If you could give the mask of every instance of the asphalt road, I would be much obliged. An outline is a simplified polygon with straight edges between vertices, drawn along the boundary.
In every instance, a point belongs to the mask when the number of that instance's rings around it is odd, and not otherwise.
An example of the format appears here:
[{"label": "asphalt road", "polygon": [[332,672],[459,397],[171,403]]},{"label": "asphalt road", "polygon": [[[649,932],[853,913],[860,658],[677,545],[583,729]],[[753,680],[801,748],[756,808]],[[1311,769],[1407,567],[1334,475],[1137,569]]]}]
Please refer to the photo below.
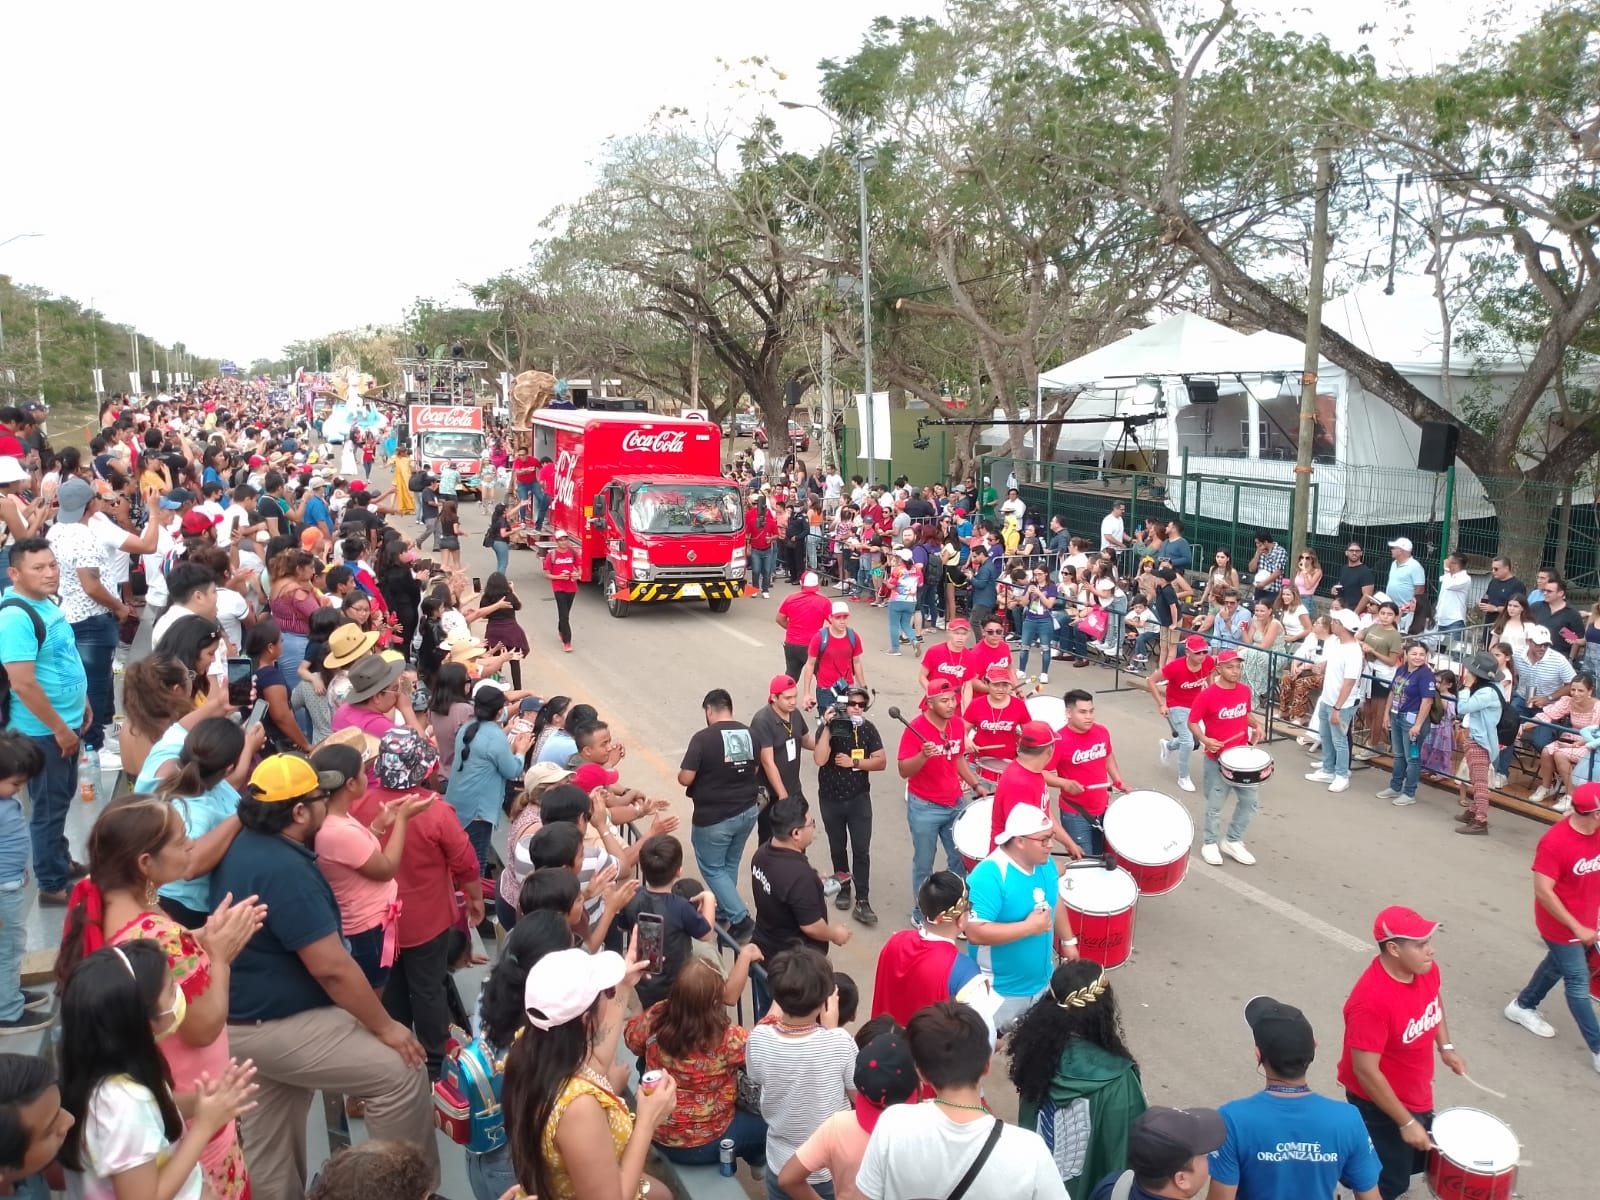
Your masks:
[{"label": "asphalt road", "polygon": [[[1262,788],[1262,809],[1246,838],[1259,864],[1208,867],[1193,853],[1186,879],[1174,892],[1138,904],[1132,959],[1111,977],[1151,1103],[1215,1106],[1261,1086],[1241,1009],[1250,997],[1267,993],[1303,1008],[1314,1023],[1322,1049],[1310,1080],[1324,1094],[1341,1095],[1334,1077],[1342,1036],[1341,1007],[1350,987],[1375,952],[1369,940],[1373,916],[1387,904],[1404,903],[1446,924],[1435,940],[1451,1036],[1477,1082],[1506,1096],[1501,1100],[1438,1068],[1436,1107],[1480,1107],[1510,1124],[1524,1145],[1518,1192],[1541,1200],[1594,1195],[1579,1148],[1600,1084],[1558,989],[1541,1008],[1558,1037],[1541,1040],[1503,1018],[1502,1008],[1524,983],[1543,951],[1532,921],[1531,857],[1543,825],[1497,812],[1488,839],[1454,837],[1455,798],[1425,787],[1416,807],[1398,810],[1372,796],[1386,782],[1378,771],[1360,773],[1350,791],[1336,796],[1300,778],[1310,767],[1303,751],[1287,740],[1272,745],[1278,771]],[[573,609],[574,653],[561,654],[549,591],[532,552],[513,552],[511,574],[525,603],[521,618],[532,642],[531,685],[548,695],[564,693],[594,703],[628,751],[620,766],[624,781],[669,799],[687,827],[690,806],[674,779],[683,747],[702,722],[699,700],[710,687],[726,687],[745,720],[764,702],[767,679],[783,669],[782,633],[773,618],[788,585],[715,616],[700,601],[635,608],[627,619],[612,619],[594,587],[583,588]],[[865,1013],[878,947],[910,918],[910,850],[900,782],[892,768],[874,780],[873,903],[882,920],[875,929],[861,928],[832,958],[861,984]],[[1109,670],[1070,670],[1060,663],[1048,690],[1091,687],[1128,786],[1166,791],[1184,803],[1199,828],[1203,802],[1178,790],[1155,750],[1165,723],[1134,678],[1117,692]],[[900,732],[885,710],[917,699],[916,658],[889,656],[886,613],[862,605],[853,621],[865,644],[867,677],[878,692],[872,714],[892,753]],[[492,556],[478,545],[483,520],[474,509],[465,515],[464,557],[473,573],[492,571]],[[999,1058],[989,1090],[999,1110],[1013,1116],[1016,1103]],[[826,837],[820,830],[810,858],[827,870]],[[1420,1177],[1411,1194],[1427,1192]]]}]

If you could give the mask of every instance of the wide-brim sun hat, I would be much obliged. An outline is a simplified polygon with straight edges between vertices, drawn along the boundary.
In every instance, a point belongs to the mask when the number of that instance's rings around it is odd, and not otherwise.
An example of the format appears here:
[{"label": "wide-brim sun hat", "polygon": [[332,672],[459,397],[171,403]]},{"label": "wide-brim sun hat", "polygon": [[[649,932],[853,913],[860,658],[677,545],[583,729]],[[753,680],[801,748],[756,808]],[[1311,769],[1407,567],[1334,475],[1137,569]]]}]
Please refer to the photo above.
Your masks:
[{"label": "wide-brim sun hat", "polygon": [[404,674],[407,665],[403,662],[390,662],[378,655],[369,654],[358,660],[348,673],[351,688],[346,698],[348,703],[357,704],[370,699],[392,685]]}]

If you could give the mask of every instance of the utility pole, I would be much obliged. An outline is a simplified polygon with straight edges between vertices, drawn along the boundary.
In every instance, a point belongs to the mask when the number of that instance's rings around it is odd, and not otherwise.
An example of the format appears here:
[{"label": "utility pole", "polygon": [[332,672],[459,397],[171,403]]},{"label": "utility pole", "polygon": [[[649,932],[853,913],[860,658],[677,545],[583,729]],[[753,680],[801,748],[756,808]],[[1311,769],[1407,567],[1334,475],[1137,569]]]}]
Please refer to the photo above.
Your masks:
[{"label": "utility pole", "polygon": [[860,151],[855,158],[858,181],[860,225],[862,327],[862,350],[865,399],[862,442],[867,462],[867,480],[869,487],[875,485],[874,404],[872,370],[872,331],[869,214],[865,173],[876,165],[876,156],[866,151]]},{"label": "utility pole", "polygon": [[36,369],[38,380],[38,399],[42,405],[45,401],[44,378],[44,368],[42,352],[42,337],[38,302],[34,302],[35,333]]},{"label": "utility pole", "polygon": [[93,351],[93,371],[94,389],[97,403],[103,392],[101,368],[98,353],[98,314],[95,308],[95,301],[92,296],[89,308]]},{"label": "utility pole", "polygon": [[1329,250],[1329,197],[1332,179],[1331,147],[1325,139],[1317,148],[1317,176],[1310,279],[1307,306],[1307,324],[1300,404],[1289,565],[1291,570],[1306,546],[1310,509],[1309,500],[1316,421],[1316,405],[1325,265]]},{"label": "utility pole", "polygon": [[837,448],[834,438],[833,418],[834,406],[834,346],[831,334],[824,321],[821,337],[820,385],[821,391],[821,461],[824,469],[836,466]]}]

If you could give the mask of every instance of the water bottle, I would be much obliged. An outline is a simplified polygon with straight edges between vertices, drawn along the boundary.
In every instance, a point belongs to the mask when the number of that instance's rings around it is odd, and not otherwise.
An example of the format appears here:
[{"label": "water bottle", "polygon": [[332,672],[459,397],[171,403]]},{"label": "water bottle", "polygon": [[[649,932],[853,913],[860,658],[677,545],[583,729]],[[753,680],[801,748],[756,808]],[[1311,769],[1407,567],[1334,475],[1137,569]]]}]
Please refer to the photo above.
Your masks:
[{"label": "water bottle", "polygon": [[719,1144],[719,1172],[722,1176],[731,1177],[735,1174],[735,1141],[730,1138],[723,1138]]}]

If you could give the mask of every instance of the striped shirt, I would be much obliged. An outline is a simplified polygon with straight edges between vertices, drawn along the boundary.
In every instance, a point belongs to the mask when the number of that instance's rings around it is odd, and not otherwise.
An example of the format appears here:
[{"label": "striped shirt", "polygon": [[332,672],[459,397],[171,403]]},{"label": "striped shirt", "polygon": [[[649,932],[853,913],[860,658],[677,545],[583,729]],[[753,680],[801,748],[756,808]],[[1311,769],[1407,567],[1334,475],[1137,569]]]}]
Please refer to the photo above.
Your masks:
[{"label": "striped shirt", "polygon": [[1516,654],[1513,659],[1516,673],[1516,692],[1527,700],[1536,697],[1547,697],[1573,679],[1576,672],[1572,663],[1566,656],[1552,649],[1547,649],[1536,664],[1523,654]]},{"label": "striped shirt", "polygon": [[[858,1048],[847,1030],[820,1027],[803,1036],[783,1035],[772,1025],[759,1025],[752,1029],[746,1048],[746,1068],[750,1081],[761,1088],[760,1112],[768,1127],[766,1159],[769,1170],[778,1175],[799,1146],[832,1114],[849,1108]],[[812,1183],[829,1181],[831,1176],[825,1168],[809,1176]]]}]

